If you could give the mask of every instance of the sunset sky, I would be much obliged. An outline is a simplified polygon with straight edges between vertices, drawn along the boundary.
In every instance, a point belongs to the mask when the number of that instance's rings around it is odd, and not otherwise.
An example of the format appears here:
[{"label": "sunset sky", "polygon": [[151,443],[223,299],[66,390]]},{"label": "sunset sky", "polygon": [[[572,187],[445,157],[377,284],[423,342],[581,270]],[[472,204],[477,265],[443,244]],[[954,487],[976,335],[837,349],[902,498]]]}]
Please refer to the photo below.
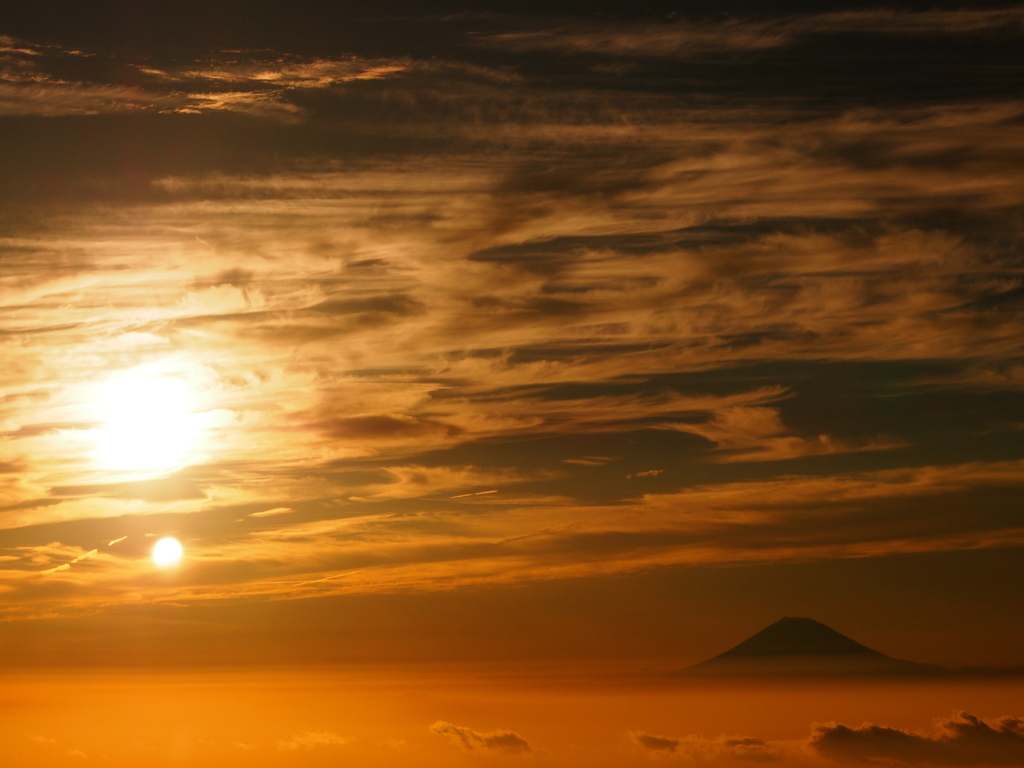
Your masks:
[{"label": "sunset sky", "polygon": [[[842,759],[1015,766],[1024,762],[1024,725],[1021,681],[883,693],[868,688],[683,691],[653,679],[719,653],[783,616],[810,616],[883,653],[947,667],[1024,666],[1024,5],[980,2],[399,2],[41,0],[0,10],[0,686],[0,740],[18,765],[647,765],[662,758],[707,764],[833,764]],[[899,730],[903,752],[868,752],[870,734],[863,723]],[[165,536],[180,541],[183,557],[155,564],[150,551]],[[1010,751],[985,751],[985,727]]]}]

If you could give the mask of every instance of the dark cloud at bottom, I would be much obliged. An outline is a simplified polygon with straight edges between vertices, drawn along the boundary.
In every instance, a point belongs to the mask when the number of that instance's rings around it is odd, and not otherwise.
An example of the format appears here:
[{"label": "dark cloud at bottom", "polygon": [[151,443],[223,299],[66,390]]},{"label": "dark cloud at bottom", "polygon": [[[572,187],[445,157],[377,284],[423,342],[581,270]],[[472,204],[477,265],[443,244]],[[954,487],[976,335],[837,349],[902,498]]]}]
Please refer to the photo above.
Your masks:
[{"label": "dark cloud at bottom", "polygon": [[653,757],[702,762],[732,761],[773,762],[790,758],[802,763],[807,751],[840,763],[921,765],[940,766],[1015,766],[1024,763],[1024,720],[1018,717],[1006,716],[993,719],[982,719],[966,712],[960,712],[951,717],[937,720],[935,733],[931,735],[870,723],[855,727],[834,723],[813,725],[812,736],[804,743],[768,742],[758,738],[741,736],[720,736],[713,738],[698,735],[666,736],[637,731],[629,732],[632,742]]},{"label": "dark cloud at bottom", "polygon": [[533,751],[529,743],[515,732],[503,730],[481,733],[471,728],[459,726],[443,721],[439,721],[430,726],[430,731],[438,735],[448,736],[453,743],[468,751],[473,751],[477,749],[507,754],[529,753]]},{"label": "dark cloud at bottom", "polygon": [[809,744],[822,755],[841,761],[867,763],[890,762],[947,766],[971,766],[975,765],[1018,766],[1024,763],[1024,720],[1018,717],[1005,717],[992,721],[986,721],[962,711],[954,717],[940,722],[941,734],[932,737],[885,726],[868,724],[855,728],[836,723],[817,726]]}]

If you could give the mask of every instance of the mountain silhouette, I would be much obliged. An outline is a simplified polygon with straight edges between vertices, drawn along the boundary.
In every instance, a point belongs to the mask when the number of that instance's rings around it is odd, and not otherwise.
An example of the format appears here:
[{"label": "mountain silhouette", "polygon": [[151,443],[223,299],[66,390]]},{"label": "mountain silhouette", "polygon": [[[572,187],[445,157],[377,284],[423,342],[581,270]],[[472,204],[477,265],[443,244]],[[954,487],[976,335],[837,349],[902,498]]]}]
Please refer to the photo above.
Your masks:
[{"label": "mountain silhouette", "polygon": [[807,617],[784,617],[720,655],[675,673],[682,676],[711,677],[806,677],[859,677],[933,677],[951,674],[941,667],[902,660],[885,655],[851,639],[821,623]]}]

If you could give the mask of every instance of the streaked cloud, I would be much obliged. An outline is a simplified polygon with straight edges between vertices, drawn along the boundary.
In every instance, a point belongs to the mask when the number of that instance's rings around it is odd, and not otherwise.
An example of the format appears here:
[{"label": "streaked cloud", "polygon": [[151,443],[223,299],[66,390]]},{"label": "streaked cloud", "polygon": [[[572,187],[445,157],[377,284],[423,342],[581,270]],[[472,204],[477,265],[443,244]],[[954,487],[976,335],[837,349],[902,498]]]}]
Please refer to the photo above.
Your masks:
[{"label": "streaked cloud", "polygon": [[[673,565],[799,562],[1024,545],[1024,533],[1007,498],[1021,483],[1020,462],[920,468],[834,476],[788,476],[771,480],[713,484],[667,494],[652,493],[613,505],[553,497],[540,498],[509,491],[450,500],[443,490],[436,503],[416,502],[406,510],[390,507],[405,495],[323,506],[312,520],[309,511],[254,519],[255,529],[235,523],[231,535],[220,534],[217,541],[187,541],[188,558],[177,584],[156,579],[143,540],[128,549],[113,548],[93,554],[82,548],[58,544],[4,550],[0,582],[9,595],[8,618],[26,618],[46,612],[70,613],[133,603],[144,593],[148,602],[177,604],[273,597],[279,599],[345,594],[434,591],[485,585],[505,585],[636,572]],[[966,517],[960,510],[968,501],[978,513]],[[225,518],[238,521],[237,507],[227,507]],[[241,504],[258,504],[259,494]],[[45,584],[37,575],[47,569]]]},{"label": "streaked cloud", "polygon": [[221,63],[211,62],[210,66],[193,69],[174,74],[165,71],[157,74],[171,80],[189,79],[196,80],[208,80],[234,84],[240,83],[270,85],[279,88],[310,87],[326,87],[349,81],[376,79],[406,69],[400,63],[381,61],[369,62],[353,57],[336,60],[313,59],[229,61]]},{"label": "streaked cloud", "polygon": [[224,52],[216,59],[200,62],[191,67],[154,67],[138,64],[133,66],[144,82],[132,86],[116,82],[85,81],[74,82],[57,73],[67,71],[66,61],[82,58],[82,52],[3,37],[4,44],[0,46],[0,116],[60,116],[142,112],[197,114],[207,111],[224,111],[276,119],[292,119],[304,110],[282,98],[291,89],[329,88],[346,82],[384,78],[406,70],[408,62],[385,60],[366,61],[353,56],[335,60],[290,58],[286,59],[235,58]]},{"label": "streaked cloud", "polygon": [[716,414],[712,420],[704,424],[690,425],[672,425],[672,428],[698,435],[714,443],[718,449],[729,452],[716,460],[729,462],[742,461],[765,461],[789,459],[801,456],[841,453],[870,450],[883,450],[901,447],[904,443],[894,440],[877,439],[857,445],[834,440],[827,434],[810,437],[804,437],[788,434],[776,409],[764,407],[734,406],[724,408]]},{"label": "streaked cloud", "polygon": [[768,20],[736,18],[717,21],[696,22],[678,19],[670,23],[643,23],[608,25],[592,24],[588,27],[562,28],[496,34],[482,38],[480,42],[520,52],[546,50],[566,53],[614,56],[694,58],[717,52],[753,51],[790,45],[810,36],[861,33],[880,35],[968,35],[989,32],[1020,33],[1024,19],[1018,8],[909,11],[874,9],[832,12],[785,17]]},{"label": "streaked cloud", "polygon": [[57,572],[67,570],[73,565],[94,555],[99,551],[96,548],[78,556],[66,563],[64,563],[42,571],[43,574],[48,574]]},{"label": "streaked cloud", "polygon": [[280,507],[272,509],[249,513],[249,517],[253,517],[260,518],[292,513],[295,510],[285,507]]}]

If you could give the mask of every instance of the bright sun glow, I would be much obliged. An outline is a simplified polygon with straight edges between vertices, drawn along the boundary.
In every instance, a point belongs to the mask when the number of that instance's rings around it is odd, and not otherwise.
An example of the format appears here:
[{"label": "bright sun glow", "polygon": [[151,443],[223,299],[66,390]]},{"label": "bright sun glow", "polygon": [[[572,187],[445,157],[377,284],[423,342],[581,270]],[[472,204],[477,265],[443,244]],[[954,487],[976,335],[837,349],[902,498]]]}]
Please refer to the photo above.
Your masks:
[{"label": "bright sun glow", "polygon": [[171,537],[166,537],[160,539],[153,547],[151,556],[154,563],[161,568],[169,568],[177,566],[181,561],[183,554],[183,548],[179,541]]},{"label": "bright sun glow", "polygon": [[101,462],[107,469],[165,471],[179,468],[195,437],[196,421],[190,410],[189,388],[183,380],[168,376],[155,376],[142,371],[133,371],[110,380],[102,390],[100,408],[106,424],[99,434],[99,454]]}]

